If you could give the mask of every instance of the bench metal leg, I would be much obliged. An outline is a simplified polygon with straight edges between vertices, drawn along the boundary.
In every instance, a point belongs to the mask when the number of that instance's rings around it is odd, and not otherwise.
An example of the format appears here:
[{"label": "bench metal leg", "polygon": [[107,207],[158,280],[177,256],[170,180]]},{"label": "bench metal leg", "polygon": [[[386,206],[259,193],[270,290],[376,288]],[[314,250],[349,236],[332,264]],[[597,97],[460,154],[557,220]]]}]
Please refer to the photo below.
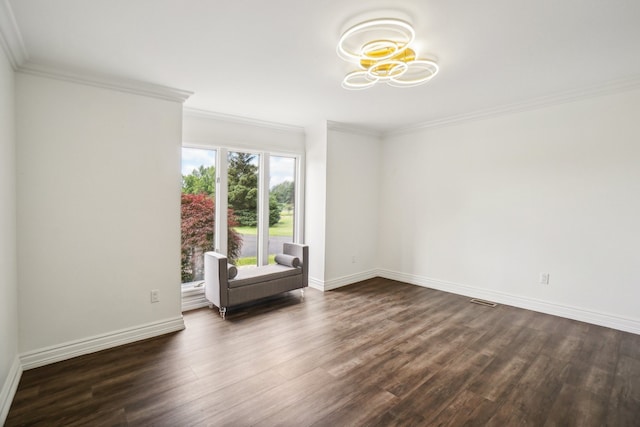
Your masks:
[{"label": "bench metal leg", "polygon": [[220,307],[219,310],[221,316],[223,320],[226,318],[226,314],[227,308],[225,307]]},{"label": "bench metal leg", "polygon": [[304,299],[304,292],[305,294],[304,288],[299,289],[301,290],[301,298]]}]

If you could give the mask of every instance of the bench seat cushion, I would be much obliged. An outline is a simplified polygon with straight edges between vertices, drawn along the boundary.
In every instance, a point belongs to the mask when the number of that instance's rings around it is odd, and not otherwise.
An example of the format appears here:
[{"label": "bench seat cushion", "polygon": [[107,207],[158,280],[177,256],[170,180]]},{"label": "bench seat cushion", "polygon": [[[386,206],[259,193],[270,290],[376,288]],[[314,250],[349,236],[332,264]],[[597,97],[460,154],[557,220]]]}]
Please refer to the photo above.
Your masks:
[{"label": "bench seat cushion", "polygon": [[302,274],[302,269],[275,264],[257,267],[242,268],[238,269],[238,273],[236,277],[228,280],[229,288],[235,288],[278,279]]}]

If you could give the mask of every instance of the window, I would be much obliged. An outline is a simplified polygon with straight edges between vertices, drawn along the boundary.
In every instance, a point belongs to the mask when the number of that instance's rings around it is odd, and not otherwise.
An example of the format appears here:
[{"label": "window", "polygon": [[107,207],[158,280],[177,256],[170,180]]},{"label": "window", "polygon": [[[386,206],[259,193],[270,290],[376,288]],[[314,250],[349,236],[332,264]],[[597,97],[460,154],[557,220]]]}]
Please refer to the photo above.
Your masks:
[{"label": "window", "polygon": [[283,242],[302,241],[301,210],[297,202],[301,197],[301,185],[300,156],[274,154],[267,152],[250,152],[220,148],[202,148],[182,147],[181,257],[181,272],[183,293],[202,287],[204,275],[204,252],[214,250],[220,253],[226,253],[231,262],[242,268],[273,263],[276,254],[281,253]]},{"label": "window", "polygon": [[204,279],[204,268],[203,253],[214,249],[215,190],[216,174],[215,170],[216,150],[182,148],[182,183],[181,206],[181,280],[183,285],[194,286]]},{"label": "window", "polygon": [[275,263],[275,254],[282,253],[284,242],[294,242],[295,218],[295,210],[296,205],[295,200],[296,187],[295,183],[296,169],[296,159],[292,157],[272,156],[270,157],[269,200],[269,230],[268,243],[269,263]]},{"label": "window", "polygon": [[260,158],[258,154],[230,151],[228,155],[227,173],[228,229],[229,236],[227,250],[227,256],[232,263],[239,267],[246,266],[258,265],[259,235],[258,231],[259,213],[259,168]]}]

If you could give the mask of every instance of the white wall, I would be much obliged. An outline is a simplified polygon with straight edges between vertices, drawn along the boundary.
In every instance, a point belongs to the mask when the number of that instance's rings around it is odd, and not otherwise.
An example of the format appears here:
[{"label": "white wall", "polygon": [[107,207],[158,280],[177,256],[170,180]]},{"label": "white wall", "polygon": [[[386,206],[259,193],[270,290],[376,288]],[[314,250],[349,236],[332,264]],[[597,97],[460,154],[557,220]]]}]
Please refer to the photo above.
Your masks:
[{"label": "white wall", "polygon": [[381,142],[378,136],[343,129],[329,124],[327,157],[326,249],[325,288],[331,288],[376,276],[377,259],[380,176],[380,160]]},{"label": "white wall", "polygon": [[327,124],[325,120],[306,128],[305,179],[305,243],[309,245],[309,256],[310,260],[309,277],[310,285],[320,289],[324,288],[325,272],[326,195],[327,187]]},{"label": "white wall", "polygon": [[262,150],[275,152],[300,154],[304,153],[305,135],[302,128],[241,119],[187,110],[184,115],[183,130],[183,142],[191,145],[205,147],[218,147],[222,146],[235,149]]},{"label": "white wall", "polygon": [[310,285],[322,290],[328,290],[376,276],[378,236],[378,220],[381,141],[377,136],[350,129],[346,126],[338,123],[322,121],[306,128],[306,150],[305,239],[310,249]]},{"label": "white wall", "polygon": [[[382,177],[380,266],[386,275],[430,286],[511,301],[540,302],[548,309],[558,306],[559,312],[599,316],[624,325],[627,321],[637,326],[640,319],[640,253],[637,248],[640,235],[640,92],[636,90],[477,121],[425,130],[413,134],[390,136],[384,140]],[[539,272],[550,272],[550,285],[538,285]]]},{"label": "white wall", "polygon": [[[179,264],[180,256],[180,156],[182,109],[181,103],[19,73],[16,78],[17,88],[18,246],[20,351],[27,356],[101,337],[130,331],[132,339],[153,325],[182,323]],[[160,303],[150,304],[151,289],[159,289]]]},{"label": "white wall", "polygon": [[16,144],[14,122],[14,73],[3,49],[0,48],[0,425],[4,421],[16,384],[14,384],[18,357],[18,294],[17,271],[16,238],[16,221],[15,154]]}]

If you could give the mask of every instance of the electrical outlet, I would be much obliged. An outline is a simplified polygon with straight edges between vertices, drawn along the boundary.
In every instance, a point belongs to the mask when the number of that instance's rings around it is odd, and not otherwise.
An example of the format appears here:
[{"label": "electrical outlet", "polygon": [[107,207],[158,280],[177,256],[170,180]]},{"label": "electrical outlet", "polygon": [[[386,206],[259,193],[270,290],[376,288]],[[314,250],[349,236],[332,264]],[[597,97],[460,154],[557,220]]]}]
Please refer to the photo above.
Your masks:
[{"label": "electrical outlet", "polygon": [[548,285],[549,283],[549,273],[540,273],[539,278],[539,283],[541,284]]},{"label": "electrical outlet", "polygon": [[150,295],[151,299],[151,303],[155,303],[159,302],[159,290],[155,289],[157,290],[152,290]]}]

